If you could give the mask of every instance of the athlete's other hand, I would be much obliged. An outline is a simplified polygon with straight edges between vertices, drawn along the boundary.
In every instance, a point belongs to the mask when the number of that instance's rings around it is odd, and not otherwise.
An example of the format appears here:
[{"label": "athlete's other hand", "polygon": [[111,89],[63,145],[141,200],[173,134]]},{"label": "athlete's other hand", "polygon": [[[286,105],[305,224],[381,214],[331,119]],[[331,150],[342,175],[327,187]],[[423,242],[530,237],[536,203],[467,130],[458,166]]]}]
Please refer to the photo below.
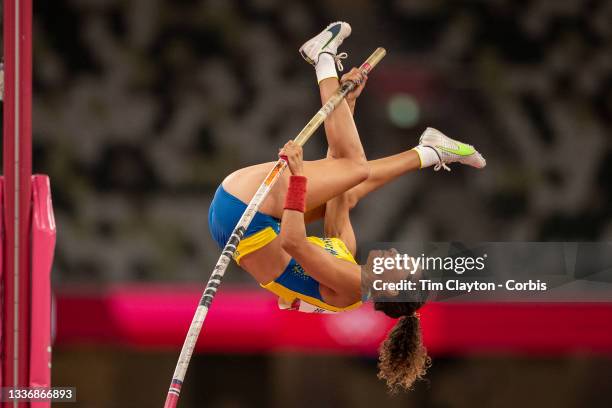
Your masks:
[{"label": "athlete's other hand", "polygon": [[354,82],[357,85],[352,92],[348,93],[346,97],[347,102],[352,109],[353,109],[357,98],[359,97],[365,86],[368,78],[366,73],[362,72],[357,68],[353,68],[341,77],[341,82],[350,81]]},{"label": "athlete's other hand", "polygon": [[301,146],[290,139],[285,145],[279,152],[279,156],[286,159],[287,162],[292,175],[303,175],[303,150]]}]

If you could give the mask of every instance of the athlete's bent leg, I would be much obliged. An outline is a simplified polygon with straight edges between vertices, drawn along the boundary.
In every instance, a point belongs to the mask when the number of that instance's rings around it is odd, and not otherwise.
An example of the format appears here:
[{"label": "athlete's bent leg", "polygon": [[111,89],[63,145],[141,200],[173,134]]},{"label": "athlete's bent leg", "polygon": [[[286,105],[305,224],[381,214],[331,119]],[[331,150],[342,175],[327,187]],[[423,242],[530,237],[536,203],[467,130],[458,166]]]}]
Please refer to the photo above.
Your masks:
[{"label": "athlete's bent leg", "polygon": [[[341,204],[349,209],[354,208],[358,202],[370,193],[393,181],[403,175],[420,168],[420,161],[417,153],[413,150],[409,150],[398,154],[374,160],[368,161],[369,170],[369,176],[366,180],[342,194]],[[328,219],[326,216],[329,210],[329,205],[322,205],[318,207],[310,209],[305,215],[305,222],[309,223],[326,217],[326,223]],[[339,236],[337,235],[327,235],[330,236]],[[334,198],[329,201],[336,200]]]},{"label": "athlete's bent leg", "polygon": [[[304,163],[304,172],[308,180],[308,193],[306,205],[307,211],[314,209],[324,204],[329,200],[347,191],[367,179],[369,175],[369,169],[362,145],[348,104],[343,100],[325,121],[325,127],[329,148],[328,158]],[[228,192],[245,202],[250,200],[267,172],[274,164],[269,163],[240,170],[226,179],[223,184]],[[334,58],[331,54],[335,55],[336,48],[316,54],[317,77],[321,77],[319,68],[326,64],[327,77],[321,79],[319,85],[321,98],[324,103],[335,93],[339,86],[334,64]],[[288,174],[282,176],[260,209],[261,212],[280,218],[282,214],[284,200],[288,179]],[[357,81],[360,73],[355,71],[353,79]]]},{"label": "athlete's bent leg", "polygon": [[[477,168],[482,168],[486,166],[486,161],[474,147],[450,138],[433,128],[427,128],[420,138],[418,147],[395,155],[367,162],[370,172],[366,180],[345,193],[352,208],[365,196],[401,176],[409,172],[425,167],[434,166],[435,170],[445,169],[449,171],[448,164],[458,163]],[[325,207],[313,209],[306,216],[309,223],[325,215]]]}]

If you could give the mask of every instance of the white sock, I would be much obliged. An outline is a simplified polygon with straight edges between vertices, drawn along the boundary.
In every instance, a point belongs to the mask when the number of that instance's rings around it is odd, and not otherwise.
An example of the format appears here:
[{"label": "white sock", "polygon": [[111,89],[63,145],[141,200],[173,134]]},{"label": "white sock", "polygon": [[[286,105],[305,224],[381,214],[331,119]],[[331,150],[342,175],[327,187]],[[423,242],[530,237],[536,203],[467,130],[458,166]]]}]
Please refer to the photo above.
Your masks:
[{"label": "white sock", "polygon": [[334,57],[330,54],[326,53],[321,53],[318,57],[318,61],[315,66],[315,69],[318,83],[328,78],[338,78]]},{"label": "white sock", "polygon": [[415,150],[419,156],[421,164],[421,168],[425,168],[439,163],[440,159],[437,153],[433,147],[419,145],[412,150]]}]

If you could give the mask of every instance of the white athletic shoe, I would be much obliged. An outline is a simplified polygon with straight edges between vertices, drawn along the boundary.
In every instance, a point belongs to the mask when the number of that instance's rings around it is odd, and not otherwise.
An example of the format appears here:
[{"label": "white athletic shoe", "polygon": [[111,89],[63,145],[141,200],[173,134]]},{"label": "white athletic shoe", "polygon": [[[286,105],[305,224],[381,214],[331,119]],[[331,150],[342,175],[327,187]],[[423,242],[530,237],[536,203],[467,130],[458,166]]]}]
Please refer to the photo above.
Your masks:
[{"label": "white athletic shoe", "polygon": [[440,162],[434,168],[435,172],[443,168],[449,172],[450,170],[447,164],[456,162],[477,168],[482,168],[486,166],[486,161],[480,153],[472,146],[455,140],[448,137],[436,129],[428,127],[423,133],[419,140],[419,145],[433,148],[437,154]]},{"label": "white athletic shoe", "polygon": [[351,34],[351,26],[345,22],[333,22],[327,26],[324,30],[306,42],[300,47],[299,51],[303,58],[312,65],[317,65],[320,53],[327,53],[333,56],[340,72],[344,69],[340,60],[348,57],[345,52],[337,54],[338,48],[345,38]]}]

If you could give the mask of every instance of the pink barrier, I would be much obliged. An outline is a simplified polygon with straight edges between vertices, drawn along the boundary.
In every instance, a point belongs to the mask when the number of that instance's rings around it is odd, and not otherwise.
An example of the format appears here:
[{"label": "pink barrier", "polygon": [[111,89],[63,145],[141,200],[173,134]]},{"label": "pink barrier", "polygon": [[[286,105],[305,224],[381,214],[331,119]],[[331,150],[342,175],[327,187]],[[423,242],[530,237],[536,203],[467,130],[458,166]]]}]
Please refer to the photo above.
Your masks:
[{"label": "pink barrier", "polygon": [[[392,321],[368,308],[333,316],[311,315],[277,310],[275,296],[262,290],[238,289],[234,287],[228,287],[217,295],[197,347],[198,351],[266,352],[290,349],[297,350],[373,353]],[[127,285],[108,288],[103,291],[95,291],[81,287],[62,290],[58,296],[58,327],[57,344],[91,343],[114,344],[147,348],[175,349],[181,345],[201,294],[200,288],[183,286],[163,286]]]},{"label": "pink barrier", "polygon": [[[49,178],[43,175],[34,175],[32,179],[32,277],[32,293],[30,357],[30,387],[51,387],[50,367],[51,363],[51,288],[50,277],[56,238],[56,229],[52,206]],[[51,405],[47,403],[31,403],[32,407],[41,407]]]},{"label": "pink barrier", "polygon": [[[612,354],[612,303],[571,304],[457,304],[435,303],[422,308],[421,319],[425,343],[433,355],[455,355],[484,352],[515,352],[542,355],[552,355],[582,351]],[[304,353],[327,352],[375,355],[379,345],[394,322],[367,305],[357,310],[335,315],[313,315],[278,310],[275,297],[262,289],[242,289],[228,285],[220,290],[213,304],[196,349],[201,352],[272,352],[290,350]],[[106,288],[102,290],[82,287],[64,288],[58,292],[58,328],[57,345],[62,346],[83,343],[109,344],[138,348],[179,350],[200,297],[201,287],[192,286],[128,284]]]},{"label": "pink barrier", "polygon": [[[29,352],[28,358],[23,362],[28,369],[29,380],[27,384],[32,387],[51,387],[51,287],[50,276],[54,250],[56,230],[51,201],[49,178],[43,175],[32,176],[32,222],[29,240],[31,244],[31,251],[26,252],[32,254],[30,279],[31,287],[27,289],[28,297],[23,303],[29,304],[29,312],[27,319],[29,330],[29,341],[26,348]],[[0,235],[2,246],[0,253],[0,279],[3,278],[5,263],[5,236],[4,219],[0,224]],[[0,176],[0,211],[4,214],[4,178]],[[32,402],[19,405],[36,408],[50,407],[50,402]],[[8,313],[4,298],[0,318]],[[0,380],[2,379],[2,370],[0,370]],[[6,335],[3,330],[1,336]],[[7,385],[0,381],[0,385]],[[5,321],[0,321],[3,326]],[[5,341],[3,336],[0,340]]]}]

